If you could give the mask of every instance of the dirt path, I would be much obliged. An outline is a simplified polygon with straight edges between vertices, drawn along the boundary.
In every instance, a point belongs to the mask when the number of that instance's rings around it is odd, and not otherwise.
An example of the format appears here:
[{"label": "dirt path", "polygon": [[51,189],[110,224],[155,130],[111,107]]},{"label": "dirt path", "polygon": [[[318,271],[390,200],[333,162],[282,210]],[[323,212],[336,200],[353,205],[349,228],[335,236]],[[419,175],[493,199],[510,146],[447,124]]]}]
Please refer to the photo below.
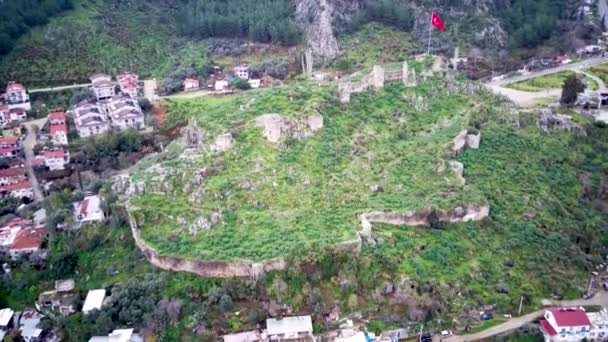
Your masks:
[{"label": "dirt path", "polygon": [[[442,339],[447,342],[456,342],[475,341],[484,339],[512,331],[526,324],[534,321],[544,314],[544,310],[539,310],[520,317],[513,318],[504,323],[495,326],[477,333],[464,335],[455,335],[449,338]],[[602,292],[590,299],[584,299],[552,302],[554,306],[570,306],[595,305],[608,306],[608,293]]]},{"label": "dirt path", "polygon": [[598,91],[602,91],[606,89],[606,86],[602,79],[594,75],[587,72],[580,70],[582,71],[576,71],[579,73],[584,75],[589,78],[593,80],[597,83],[598,87]]},{"label": "dirt path", "polygon": [[485,84],[487,87],[495,93],[505,96],[513,102],[519,106],[523,108],[528,108],[533,107],[540,102],[547,100],[551,100],[552,101],[558,99],[561,95],[561,89],[551,89],[538,92],[529,92],[521,91],[496,85]]}]

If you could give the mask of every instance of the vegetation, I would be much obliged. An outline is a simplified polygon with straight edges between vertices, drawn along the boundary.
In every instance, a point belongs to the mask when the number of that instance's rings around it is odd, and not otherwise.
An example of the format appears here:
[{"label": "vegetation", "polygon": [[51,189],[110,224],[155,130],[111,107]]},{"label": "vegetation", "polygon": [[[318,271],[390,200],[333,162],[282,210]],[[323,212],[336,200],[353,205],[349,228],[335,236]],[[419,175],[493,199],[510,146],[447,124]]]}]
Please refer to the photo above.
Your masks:
[{"label": "vegetation", "polygon": [[287,1],[277,0],[235,0],[223,1],[215,0],[211,1],[205,0],[186,0],[179,11],[177,17],[178,27],[181,33],[198,38],[217,37],[246,37],[256,41],[268,43],[270,42],[291,45],[298,43],[300,39],[300,33],[294,21],[295,4]]},{"label": "vegetation", "polygon": [[374,22],[390,26],[396,29],[406,32],[411,31],[415,23],[415,19],[413,11],[409,6],[402,2],[397,0],[382,0],[380,1],[368,1],[363,3],[363,8],[355,19],[352,20],[350,30],[358,29],[360,26],[370,22]]},{"label": "vegetation", "polygon": [[500,9],[506,28],[509,33],[513,47],[535,47],[549,38],[554,34],[558,21],[562,14],[562,10],[566,7],[563,0],[541,0],[537,1],[515,0],[506,10]]},{"label": "vegetation", "polygon": [[579,93],[583,92],[585,90],[585,86],[581,79],[575,74],[572,74],[567,77],[563,83],[562,88],[561,103],[567,105],[572,105],[576,102]]},{"label": "vegetation", "polygon": [[[576,75],[576,73],[569,71],[565,71],[554,74],[548,75],[538,77],[524,81],[517,82],[509,85],[510,88],[523,91],[532,92],[538,92],[551,89],[558,89],[562,87],[564,82],[572,75]],[[591,90],[597,90],[599,85],[591,78],[582,75],[578,75],[585,83],[587,88]]]},{"label": "vegetation", "polygon": [[32,27],[46,24],[49,20],[49,18],[62,12],[73,8],[72,0],[25,0],[21,1],[4,1],[0,3],[0,55],[6,54],[12,49],[17,39]]},{"label": "vegetation", "polygon": [[604,63],[604,64],[597,65],[586,70],[588,72],[600,78],[603,82],[608,83],[608,63]]}]

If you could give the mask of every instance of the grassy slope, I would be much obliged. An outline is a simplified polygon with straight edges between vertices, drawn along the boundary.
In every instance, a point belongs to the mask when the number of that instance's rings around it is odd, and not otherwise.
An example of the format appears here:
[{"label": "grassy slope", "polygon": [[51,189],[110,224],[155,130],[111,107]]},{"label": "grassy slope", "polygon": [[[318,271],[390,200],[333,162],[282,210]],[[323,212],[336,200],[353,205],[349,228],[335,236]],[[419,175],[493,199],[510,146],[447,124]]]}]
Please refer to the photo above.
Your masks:
[{"label": "grassy slope", "polygon": [[[564,71],[554,74],[550,75],[542,76],[532,79],[511,84],[508,87],[513,89],[530,92],[538,92],[551,89],[557,89],[561,88],[563,83],[566,79],[569,76],[574,73],[571,71]],[[598,86],[596,82],[592,79],[584,77],[584,79],[587,83],[588,88],[591,90],[597,90]]]},{"label": "grassy slope", "polygon": [[[173,119],[195,115],[208,135],[206,144],[211,143],[215,136],[239,126],[240,132],[233,147],[222,156],[207,152],[201,153],[193,165],[169,161],[163,164],[178,175],[171,178],[174,191],[170,196],[146,194],[133,201],[145,218],[143,236],[163,253],[214,259],[229,259],[248,258],[257,260],[288,255],[300,250],[331,246],[337,242],[353,238],[360,225],[356,215],[371,210],[401,211],[430,207],[450,209],[459,205],[484,203],[484,199],[473,188],[448,185],[447,178],[456,183],[451,173],[437,175],[434,170],[438,163],[447,157],[450,142],[467,124],[467,114],[473,103],[462,96],[431,96],[434,81],[416,88],[416,94],[428,98],[428,112],[418,112],[404,102],[403,97],[414,92],[398,86],[390,87],[377,98],[371,93],[356,97],[350,106],[341,109],[333,97],[334,90],[299,85],[220,99],[200,99],[170,103]],[[267,143],[251,120],[262,114],[274,112],[290,116],[303,116],[314,113],[317,106],[325,121],[322,132],[301,141],[289,140],[284,148]],[[181,192],[185,179],[190,178],[194,169],[212,165],[217,159],[223,159],[226,170],[208,179],[205,185],[196,191],[202,195],[202,205],[190,204],[187,199],[191,194]],[[219,208],[227,219],[226,224],[192,236],[174,224],[179,215],[192,223],[199,214],[208,215]],[[371,193],[367,187],[378,183],[386,189],[384,193]],[[239,111],[239,106],[254,98],[255,102],[249,110]],[[149,180],[148,186],[155,189],[154,173],[141,175]],[[248,181],[254,184],[255,190],[243,190],[240,185]],[[403,113],[403,123],[392,115],[398,112]],[[255,171],[255,164],[262,164],[262,170]],[[218,193],[224,193],[225,199],[216,199]]]},{"label": "grassy slope", "polygon": [[31,87],[38,86],[75,83],[85,81],[87,76],[96,72],[104,72],[115,73],[123,71],[134,71],[145,77],[161,74],[167,69],[170,55],[184,43],[173,34],[173,22],[167,19],[168,7],[140,0],[125,2],[95,0],[91,1],[77,0],[75,4],[75,9],[62,16],[53,18],[47,26],[35,28],[29,33],[20,38],[15,48],[7,55],[0,60],[0,75],[7,79],[17,79]]}]

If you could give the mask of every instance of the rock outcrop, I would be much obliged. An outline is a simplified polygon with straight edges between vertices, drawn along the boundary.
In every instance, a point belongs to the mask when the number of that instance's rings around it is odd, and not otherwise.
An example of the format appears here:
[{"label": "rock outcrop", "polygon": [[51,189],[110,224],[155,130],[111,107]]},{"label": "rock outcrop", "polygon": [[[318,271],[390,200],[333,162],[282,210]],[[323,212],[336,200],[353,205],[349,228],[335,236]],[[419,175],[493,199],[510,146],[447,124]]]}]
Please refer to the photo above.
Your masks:
[{"label": "rock outcrop", "polygon": [[463,130],[454,138],[451,150],[456,155],[461,153],[467,148],[478,149],[480,145],[481,133],[473,134],[469,134],[468,130]]},{"label": "rock outcrop", "polygon": [[219,135],[211,146],[211,150],[221,152],[225,151],[229,149],[233,141],[233,136],[229,133]]},{"label": "rock outcrop", "polygon": [[255,122],[256,127],[262,128],[264,137],[271,143],[278,143],[283,138],[289,135],[299,139],[304,138],[320,130],[323,126],[323,117],[319,115],[312,115],[301,119],[297,119],[284,117],[278,114],[266,114],[257,118]]},{"label": "rock outcrop", "polygon": [[567,131],[575,135],[582,136],[586,136],[586,132],[584,128],[577,124],[572,121],[570,117],[564,115],[556,114],[550,109],[541,109],[539,117],[537,121],[537,127],[538,127],[547,133]]}]

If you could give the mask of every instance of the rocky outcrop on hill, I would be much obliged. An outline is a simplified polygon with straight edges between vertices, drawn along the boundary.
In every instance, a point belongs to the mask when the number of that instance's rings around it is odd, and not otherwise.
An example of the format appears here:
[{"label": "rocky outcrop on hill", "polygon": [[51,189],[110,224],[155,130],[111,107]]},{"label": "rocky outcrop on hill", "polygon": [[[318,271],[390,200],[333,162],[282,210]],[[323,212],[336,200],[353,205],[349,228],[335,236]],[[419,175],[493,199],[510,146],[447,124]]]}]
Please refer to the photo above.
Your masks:
[{"label": "rocky outcrop on hill", "polygon": [[547,133],[558,132],[563,131],[567,131],[575,135],[582,136],[586,136],[586,132],[584,128],[577,124],[572,121],[570,117],[554,113],[551,109],[546,108],[541,110],[539,117],[537,121],[537,127],[538,127]]},{"label": "rocky outcrop on hill", "polygon": [[459,154],[463,152],[467,148],[478,149],[480,144],[481,133],[474,134],[474,133],[469,134],[468,130],[463,130],[454,138],[451,150],[455,154]]},{"label": "rocky outcrop on hill", "polygon": [[303,139],[320,130],[323,126],[323,117],[318,114],[299,119],[284,117],[278,114],[266,114],[257,118],[255,122],[256,127],[262,128],[264,137],[271,143],[278,143],[283,138],[289,135],[297,139]]}]

